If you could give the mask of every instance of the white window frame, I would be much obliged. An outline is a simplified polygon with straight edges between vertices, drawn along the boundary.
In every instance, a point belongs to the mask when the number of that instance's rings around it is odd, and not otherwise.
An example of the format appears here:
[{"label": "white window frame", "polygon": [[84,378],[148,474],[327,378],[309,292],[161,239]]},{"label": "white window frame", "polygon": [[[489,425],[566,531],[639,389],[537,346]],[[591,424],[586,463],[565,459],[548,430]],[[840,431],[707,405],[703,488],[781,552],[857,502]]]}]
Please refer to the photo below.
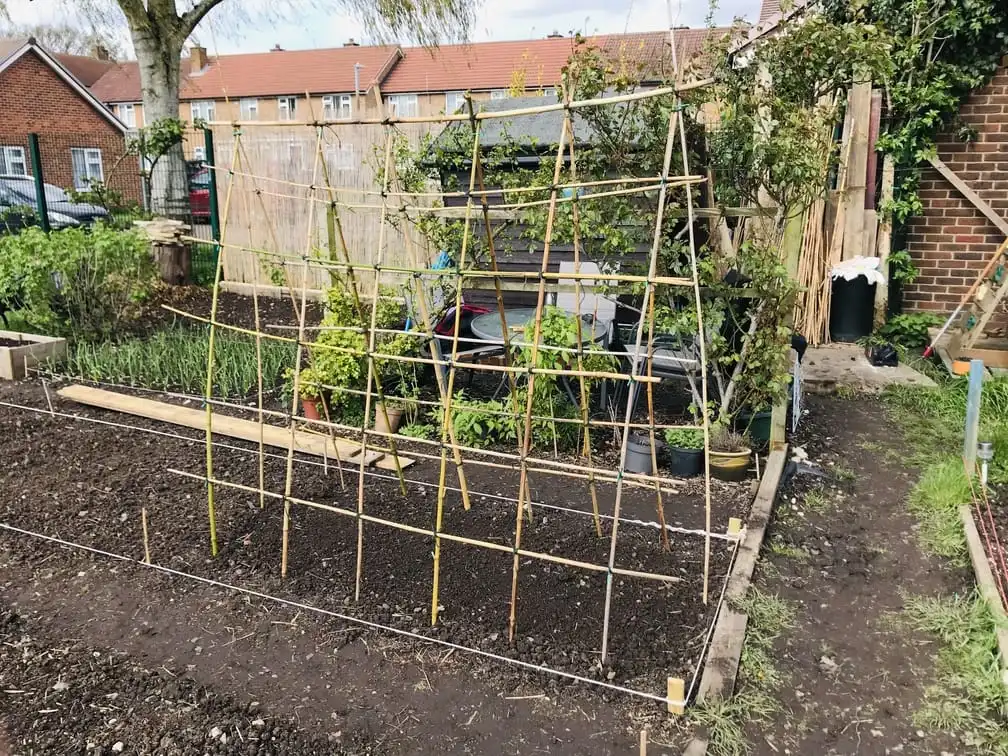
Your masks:
[{"label": "white window frame", "polygon": [[277,98],[278,112],[278,120],[285,121],[295,121],[297,117],[297,96],[285,96]]},{"label": "white window frame", "polygon": [[495,89],[490,91],[490,100],[496,100],[505,99],[508,97],[509,93],[507,89]]},{"label": "white window frame", "polygon": [[136,128],[138,124],[136,114],[136,108],[134,103],[117,103],[115,106],[115,114],[120,121],[129,128]]},{"label": "white window frame", "polygon": [[332,94],[323,96],[322,100],[323,110],[323,119],[328,121],[343,120],[350,120],[353,116],[353,102],[352,95],[348,94]]},{"label": "white window frame", "polygon": [[351,171],[356,169],[359,164],[356,157],[356,152],[353,144],[349,142],[344,142],[340,144],[330,144],[325,149],[325,153],[329,170],[333,172]]},{"label": "white window frame", "polygon": [[445,93],[445,114],[453,114],[459,112],[465,105],[465,91],[458,90],[456,91],[449,91]]},{"label": "white window frame", "polygon": [[243,121],[251,121],[258,120],[258,105],[259,101],[258,98],[241,98],[239,103],[240,107],[240,119]]},{"label": "white window frame", "polygon": [[386,106],[389,115],[395,117],[411,117],[419,115],[418,95],[414,93],[405,93],[386,96]]},{"label": "white window frame", "polygon": [[[29,176],[25,147],[10,145],[0,146],[0,174],[9,175],[20,175]],[[20,163],[21,173],[18,173],[11,165],[16,163]]]},{"label": "white window frame", "polygon": [[[73,175],[74,188],[79,191],[87,191],[90,187],[91,183],[95,181],[104,181],[104,174],[102,153],[99,148],[91,148],[75,147],[70,149],[71,155],[71,167]],[[79,177],[77,173],[74,159],[78,154],[81,158],[85,176]]]},{"label": "white window frame", "polygon": [[215,117],[215,101],[211,100],[202,100],[200,101],[194,101],[190,102],[190,114],[193,121],[200,119],[207,121],[212,121]]},{"label": "white window frame", "polygon": [[204,146],[193,146],[193,159],[200,161],[205,162],[206,158],[206,152]]},{"label": "white window frame", "polygon": [[546,87],[542,89],[541,96],[555,99],[557,95],[557,91],[555,87]]}]

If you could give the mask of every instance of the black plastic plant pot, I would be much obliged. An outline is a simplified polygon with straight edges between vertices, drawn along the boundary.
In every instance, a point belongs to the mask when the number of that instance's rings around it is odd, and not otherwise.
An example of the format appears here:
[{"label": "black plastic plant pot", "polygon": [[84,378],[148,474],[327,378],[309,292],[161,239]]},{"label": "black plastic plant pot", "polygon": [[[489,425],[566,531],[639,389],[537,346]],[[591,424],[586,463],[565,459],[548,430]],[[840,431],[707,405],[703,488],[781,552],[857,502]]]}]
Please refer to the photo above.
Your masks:
[{"label": "black plastic plant pot", "polygon": [[758,445],[764,445],[769,444],[771,431],[772,410],[766,410],[755,413],[741,412],[736,416],[733,425],[735,430],[748,435],[750,439]]},{"label": "black plastic plant pot", "polygon": [[703,472],[703,462],[704,458],[703,449],[669,447],[670,465],[670,473],[675,476],[680,477],[691,477],[699,475]]},{"label": "black plastic plant pot", "polygon": [[841,278],[834,279],[832,285],[832,298],[829,328],[831,340],[835,342],[854,342],[871,334],[873,325],[875,290],[876,284],[869,284],[866,277],[859,276],[851,281]]}]

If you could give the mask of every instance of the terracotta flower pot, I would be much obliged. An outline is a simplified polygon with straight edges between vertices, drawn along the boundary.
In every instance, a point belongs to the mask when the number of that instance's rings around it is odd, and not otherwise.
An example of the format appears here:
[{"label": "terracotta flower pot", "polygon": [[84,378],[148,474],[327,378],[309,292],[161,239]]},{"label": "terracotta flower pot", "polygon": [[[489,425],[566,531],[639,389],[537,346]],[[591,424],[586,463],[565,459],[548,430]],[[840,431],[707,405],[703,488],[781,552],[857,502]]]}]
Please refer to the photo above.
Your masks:
[{"label": "terracotta flower pot", "polygon": [[302,398],[301,403],[303,414],[305,419],[318,421],[323,419],[321,411],[321,400],[318,396],[311,398]]},{"label": "terracotta flower pot", "polygon": [[[375,419],[374,430],[380,433],[396,433],[401,423],[404,412],[402,408],[386,405],[383,413],[381,403],[376,403],[375,410]],[[385,422],[385,415],[387,412],[388,423]]]}]

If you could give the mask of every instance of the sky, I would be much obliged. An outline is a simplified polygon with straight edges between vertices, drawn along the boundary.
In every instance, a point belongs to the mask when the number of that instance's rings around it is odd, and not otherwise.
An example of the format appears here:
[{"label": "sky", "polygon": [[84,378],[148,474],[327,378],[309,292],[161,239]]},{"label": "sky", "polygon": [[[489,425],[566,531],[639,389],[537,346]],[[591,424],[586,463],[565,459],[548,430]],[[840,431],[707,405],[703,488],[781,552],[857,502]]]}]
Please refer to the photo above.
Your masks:
[{"label": "sky", "polygon": [[[587,34],[656,30],[668,28],[667,0],[484,0],[471,36],[472,41],[540,38],[555,31],[565,34],[577,31]],[[307,13],[290,13],[290,20],[249,26],[238,33],[211,32],[209,27],[199,27],[195,35],[211,54],[266,51],[277,44],[286,49],[340,46],[351,37],[364,44],[370,41],[359,23],[345,14],[315,11]],[[73,6],[72,0],[8,0],[7,7],[13,23],[43,23],[67,19]],[[735,16],[755,21],[759,13],[760,0],[720,0],[713,19],[720,25],[729,25]],[[672,7],[675,25],[702,27],[709,12],[708,0],[673,0]],[[225,12],[229,3],[243,3],[247,0],[227,0],[212,15]]]}]

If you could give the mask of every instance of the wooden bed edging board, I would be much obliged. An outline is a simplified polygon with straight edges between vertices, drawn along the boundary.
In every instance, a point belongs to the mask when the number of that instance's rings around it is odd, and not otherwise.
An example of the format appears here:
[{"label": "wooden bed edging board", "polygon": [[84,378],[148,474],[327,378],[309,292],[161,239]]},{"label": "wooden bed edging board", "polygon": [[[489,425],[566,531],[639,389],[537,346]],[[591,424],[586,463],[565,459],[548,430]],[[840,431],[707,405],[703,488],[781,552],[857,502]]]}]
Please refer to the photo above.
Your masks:
[{"label": "wooden bed edging board", "polygon": [[[749,588],[765,535],[783,471],[788,459],[787,446],[770,452],[749,516],[744,538],[738,549],[735,562],[717,618],[697,696],[699,702],[708,697],[729,697],[733,691],[740,662],[748,617],[732,608],[731,604],[745,596]],[[700,738],[693,738],[683,756],[706,756],[707,741]]]},{"label": "wooden bed edging board", "polygon": [[982,543],[974,521],[971,506],[962,504],[960,511],[976,582],[982,595],[989,605],[997,623],[996,634],[1000,657],[1003,683],[1008,689],[1008,625],[1005,624],[1008,620]]},{"label": "wooden bed edging board", "polygon": [[[64,398],[83,404],[204,431],[206,427],[206,415],[203,409],[188,408],[120,393],[74,384],[56,391]],[[338,452],[340,462],[359,464],[360,443],[353,441],[295,430],[293,437],[294,451],[321,457],[335,458]],[[256,443],[260,441],[260,424],[256,422],[214,413],[212,427],[214,433]],[[292,439],[290,428],[266,424],[262,426],[262,441],[268,446],[289,449]],[[369,449],[366,465],[382,462],[386,454]],[[400,466],[405,469],[415,461],[400,455]]]}]

